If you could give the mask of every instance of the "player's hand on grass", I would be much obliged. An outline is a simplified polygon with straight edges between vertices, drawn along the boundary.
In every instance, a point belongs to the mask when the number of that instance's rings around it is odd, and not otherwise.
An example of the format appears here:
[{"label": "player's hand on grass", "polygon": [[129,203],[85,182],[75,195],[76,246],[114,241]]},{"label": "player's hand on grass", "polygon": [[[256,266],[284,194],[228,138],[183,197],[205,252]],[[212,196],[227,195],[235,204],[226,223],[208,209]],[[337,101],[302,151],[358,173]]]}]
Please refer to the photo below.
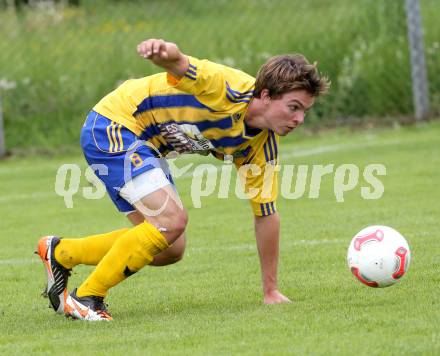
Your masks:
[{"label": "player's hand on grass", "polygon": [[291,303],[291,300],[282,294],[277,290],[272,290],[274,291],[267,292],[265,293],[264,298],[264,303],[267,304],[274,304],[287,303]]}]

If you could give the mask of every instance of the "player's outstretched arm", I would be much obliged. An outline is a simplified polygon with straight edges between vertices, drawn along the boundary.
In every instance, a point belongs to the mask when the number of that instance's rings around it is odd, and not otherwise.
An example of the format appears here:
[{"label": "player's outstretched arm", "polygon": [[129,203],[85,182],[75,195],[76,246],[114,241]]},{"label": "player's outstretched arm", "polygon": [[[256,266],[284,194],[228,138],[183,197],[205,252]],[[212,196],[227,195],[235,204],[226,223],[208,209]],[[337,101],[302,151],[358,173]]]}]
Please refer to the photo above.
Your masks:
[{"label": "player's outstretched arm", "polygon": [[146,59],[151,60],[154,64],[163,68],[169,73],[176,78],[182,78],[188,69],[189,63],[187,56],[183,54],[175,43],[165,41],[161,39],[149,39],[140,43],[137,47],[137,51],[140,56]]},{"label": "player's outstretched arm", "polygon": [[264,298],[264,303],[267,304],[290,303],[289,299],[278,291],[277,280],[277,271],[279,255],[279,240],[280,222],[278,213],[267,216],[255,216],[255,223],[256,239],[260,260],[262,275]]}]

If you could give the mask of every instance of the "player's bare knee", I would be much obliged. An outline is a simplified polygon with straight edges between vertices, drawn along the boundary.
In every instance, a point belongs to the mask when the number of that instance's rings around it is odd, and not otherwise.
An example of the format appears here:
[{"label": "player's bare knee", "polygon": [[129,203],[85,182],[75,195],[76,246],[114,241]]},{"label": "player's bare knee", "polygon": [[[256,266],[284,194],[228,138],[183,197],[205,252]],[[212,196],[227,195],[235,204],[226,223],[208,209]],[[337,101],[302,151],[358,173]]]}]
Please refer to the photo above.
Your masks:
[{"label": "player's bare knee", "polygon": [[184,233],[188,221],[188,217],[187,213],[183,210],[179,210],[181,211],[174,212],[169,218],[169,232],[172,233],[174,240],[170,243],[172,243]]},{"label": "player's bare knee", "polygon": [[173,244],[184,232],[188,221],[188,217],[186,211],[179,209],[173,209],[175,210],[168,211],[160,217],[156,223],[163,232],[166,239],[169,244]]}]

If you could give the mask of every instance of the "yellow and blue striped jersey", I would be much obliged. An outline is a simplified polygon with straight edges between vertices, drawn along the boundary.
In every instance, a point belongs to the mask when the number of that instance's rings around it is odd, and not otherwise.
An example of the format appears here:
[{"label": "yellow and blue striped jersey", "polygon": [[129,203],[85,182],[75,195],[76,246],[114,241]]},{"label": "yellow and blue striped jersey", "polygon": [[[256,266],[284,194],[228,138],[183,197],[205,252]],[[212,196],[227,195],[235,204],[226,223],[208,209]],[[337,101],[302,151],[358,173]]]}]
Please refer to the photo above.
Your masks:
[{"label": "yellow and blue striped jersey", "polygon": [[189,57],[189,67],[183,78],[177,79],[166,73],[162,73],[138,79],[128,80],[100,101],[93,110],[118,124],[125,126],[139,137],[156,147],[163,156],[173,151],[184,153],[212,154],[221,160],[226,155],[234,156],[234,162],[238,168],[246,164],[258,165],[261,174],[253,175],[251,171],[245,172],[242,178],[246,178],[246,191],[253,189],[259,190],[251,199],[255,215],[269,215],[275,212],[275,202],[277,194],[277,174],[269,175],[264,175],[268,167],[276,167],[278,152],[278,136],[271,131],[249,128],[245,123],[244,118],[253,93],[255,78],[239,70],[205,60]]}]

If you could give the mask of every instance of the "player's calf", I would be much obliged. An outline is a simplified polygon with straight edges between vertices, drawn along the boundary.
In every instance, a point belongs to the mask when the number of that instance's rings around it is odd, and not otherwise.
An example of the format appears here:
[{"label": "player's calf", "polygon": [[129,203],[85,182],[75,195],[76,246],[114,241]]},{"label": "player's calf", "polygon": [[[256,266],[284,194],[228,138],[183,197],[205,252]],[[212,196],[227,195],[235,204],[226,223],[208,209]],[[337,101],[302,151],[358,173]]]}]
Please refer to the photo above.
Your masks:
[{"label": "player's calf", "polygon": [[186,238],[184,233],[167,249],[156,255],[150,265],[153,266],[163,266],[173,264],[178,262],[183,259],[184,254],[186,245]]}]

